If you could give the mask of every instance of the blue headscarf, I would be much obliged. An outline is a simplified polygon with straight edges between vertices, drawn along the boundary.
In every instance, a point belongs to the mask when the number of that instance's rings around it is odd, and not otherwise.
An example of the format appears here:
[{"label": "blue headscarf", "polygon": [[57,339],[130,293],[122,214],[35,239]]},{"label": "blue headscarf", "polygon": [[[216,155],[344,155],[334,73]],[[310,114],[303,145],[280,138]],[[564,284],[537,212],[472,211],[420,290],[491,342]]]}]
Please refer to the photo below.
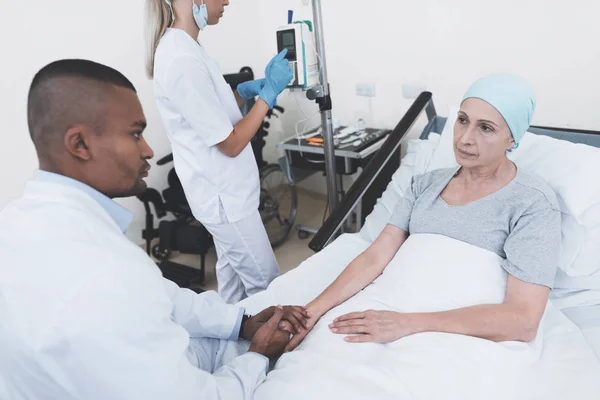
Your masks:
[{"label": "blue headscarf", "polygon": [[463,99],[463,101],[469,98],[478,98],[485,101],[495,108],[503,117],[507,124],[510,130],[515,143],[515,148],[518,147],[519,142],[530,126],[536,103],[535,94],[532,87],[524,79],[514,75],[508,74],[493,74],[477,80],[469,89]]}]

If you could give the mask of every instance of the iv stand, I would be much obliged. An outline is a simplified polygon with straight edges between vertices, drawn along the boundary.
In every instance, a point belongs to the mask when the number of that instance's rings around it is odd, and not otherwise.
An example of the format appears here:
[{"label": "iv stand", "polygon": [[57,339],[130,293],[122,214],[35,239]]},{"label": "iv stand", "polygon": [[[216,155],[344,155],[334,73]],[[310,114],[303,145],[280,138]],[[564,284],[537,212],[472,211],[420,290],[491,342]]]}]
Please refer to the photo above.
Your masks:
[{"label": "iv stand", "polygon": [[329,84],[327,74],[327,68],[325,58],[325,50],[322,19],[321,4],[321,0],[312,0],[316,48],[320,67],[319,70],[319,79],[322,86],[311,88],[307,93],[307,97],[311,100],[315,100],[319,106],[321,114],[322,135],[324,140],[323,146],[324,152],[326,176],[330,213],[337,209],[339,202],[339,196],[335,166],[335,147],[333,137],[333,129],[331,109],[332,109],[332,103],[329,90]]}]

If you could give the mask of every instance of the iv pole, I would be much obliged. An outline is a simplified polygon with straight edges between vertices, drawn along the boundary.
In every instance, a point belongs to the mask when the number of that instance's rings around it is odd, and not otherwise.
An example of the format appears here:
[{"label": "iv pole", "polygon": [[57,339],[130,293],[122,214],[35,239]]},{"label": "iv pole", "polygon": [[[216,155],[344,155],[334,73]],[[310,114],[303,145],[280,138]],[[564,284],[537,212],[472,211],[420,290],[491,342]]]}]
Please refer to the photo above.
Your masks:
[{"label": "iv pole", "polygon": [[331,111],[332,107],[332,103],[329,90],[329,86],[325,56],[325,50],[322,19],[321,4],[321,0],[312,0],[312,5],[315,30],[315,39],[320,68],[319,69],[319,78],[321,86],[315,88],[311,88],[307,93],[307,97],[311,100],[315,100],[319,106],[321,114],[322,135],[324,140],[323,146],[324,152],[326,176],[330,214],[336,209],[339,203],[339,196],[335,166],[335,148],[333,138],[332,116]]}]

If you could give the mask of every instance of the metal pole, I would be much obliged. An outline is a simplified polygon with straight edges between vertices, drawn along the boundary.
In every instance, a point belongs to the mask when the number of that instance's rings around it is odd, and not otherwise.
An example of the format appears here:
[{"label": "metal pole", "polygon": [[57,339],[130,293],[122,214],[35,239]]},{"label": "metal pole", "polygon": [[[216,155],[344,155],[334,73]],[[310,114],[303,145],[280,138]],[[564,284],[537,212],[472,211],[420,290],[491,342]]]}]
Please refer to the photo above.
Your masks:
[{"label": "metal pole", "polygon": [[321,117],[322,133],[324,141],[324,152],[326,172],[327,188],[328,191],[330,214],[336,209],[339,203],[339,197],[335,167],[335,148],[333,138],[333,130],[331,112],[331,99],[329,91],[329,82],[328,82],[322,21],[321,0],[313,0],[312,2],[316,45],[320,68],[319,76],[323,91],[323,95],[318,102],[321,112]]}]

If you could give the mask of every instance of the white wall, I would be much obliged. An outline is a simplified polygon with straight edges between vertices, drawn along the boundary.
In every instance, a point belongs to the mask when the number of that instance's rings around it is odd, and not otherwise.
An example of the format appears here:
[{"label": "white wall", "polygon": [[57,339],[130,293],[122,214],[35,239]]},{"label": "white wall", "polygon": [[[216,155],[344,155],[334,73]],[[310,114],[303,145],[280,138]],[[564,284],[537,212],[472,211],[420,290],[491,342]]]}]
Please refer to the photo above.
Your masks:
[{"label": "white wall", "polygon": [[[496,2],[476,0],[323,0],[324,33],[335,117],[346,125],[362,115],[376,127],[393,128],[412,101],[402,98],[402,83],[422,81],[433,94],[438,113],[444,114],[448,105],[457,103],[469,85],[477,78],[488,73],[501,71],[518,73],[530,80],[537,92],[538,108],[534,118],[534,124],[600,130],[600,114],[596,111],[600,101],[600,47],[596,44],[600,34],[600,3],[594,0],[507,0]],[[17,195],[38,164],[27,134],[25,101],[30,80],[38,69],[50,61],[65,57],[89,58],[119,69],[136,85],[149,122],[147,137],[159,158],[170,150],[155,108],[151,83],[144,75],[144,0],[33,0],[23,1],[1,0],[2,20],[0,27],[0,208]],[[201,42],[218,61],[224,73],[235,72],[243,65],[250,65],[260,78],[267,62],[276,52],[274,29],[286,22],[288,8],[295,8],[297,19],[311,18],[311,8],[299,0],[232,0],[222,24],[201,34]],[[294,133],[294,123],[303,116],[298,110],[296,99],[309,115],[314,113],[316,105],[290,92],[281,96],[279,103],[286,108],[280,132],[271,132],[265,154],[273,161],[276,157],[275,144]],[[377,85],[377,96],[372,102],[372,116],[368,110],[368,101],[354,95],[356,83],[373,83]],[[136,219],[129,236],[139,241],[144,211],[136,199],[121,202],[136,212]],[[167,168],[154,168],[148,184],[163,188]],[[313,189],[324,190],[323,178],[318,176],[306,183]],[[320,123],[316,114],[312,126]]]},{"label": "white wall", "polygon": [[[365,116],[378,127],[393,128],[413,101],[402,98],[402,84],[410,82],[422,82],[433,94],[437,111],[444,116],[449,104],[457,104],[468,87],[478,77],[494,72],[510,72],[520,74],[529,80],[536,90],[538,102],[533,124],[600,130],[600,113],[596,112],[600,104],[600,47],[597,43],[600,36],[600,2],[593,0],[505,0],[501,1],[461,0],[321,0],[322,5],[328,70],[333,99],[333,114],[344,124],[352,123],[358,116]],[[301,0],[262,0],[253,2],[259,10],[263,35],[260,39],[268,49],[273,47],[273,30],[285,17],[287,8],[296,8],[304,17],[311,7],[303,7]],[[355,96],[356,83],[376,83],[377,96],[372,102],[372,115],[369,111],[367,99]],[[293,123],[300,115],[290,110],[290,118],[286,120],[285,131],[293,134]],[[289,96],[283,96],[281,103],[289,109],[296,104]],[[309,183],[314,187],[318,183],[313,180]]]}]

